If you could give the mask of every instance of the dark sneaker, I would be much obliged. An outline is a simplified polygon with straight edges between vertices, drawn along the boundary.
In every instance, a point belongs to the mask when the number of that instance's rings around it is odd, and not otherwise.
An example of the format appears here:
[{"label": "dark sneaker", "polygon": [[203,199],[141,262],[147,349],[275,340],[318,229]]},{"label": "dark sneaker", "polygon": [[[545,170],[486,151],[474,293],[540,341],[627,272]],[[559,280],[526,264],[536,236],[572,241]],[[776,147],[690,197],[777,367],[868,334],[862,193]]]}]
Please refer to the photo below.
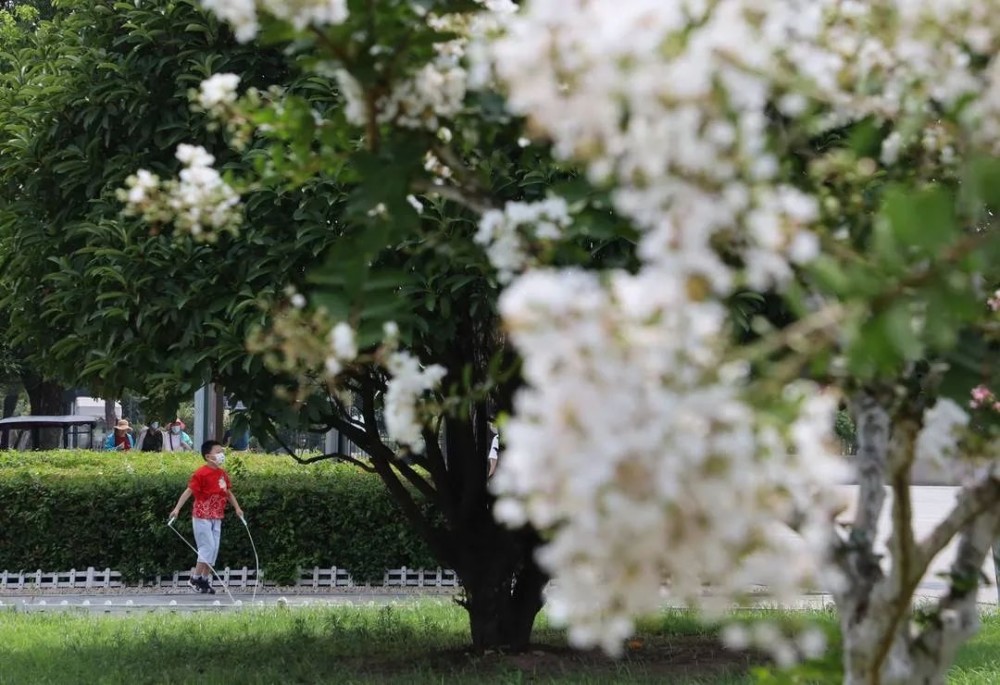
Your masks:
[{"label": "dark sneaker", "polygon": [[188,581],[188,585],[193,591],[198,592],[202,592],[202,579],[195,579],[194,577],[190,577]]},{"label": "dark sneaker", "polygon": [[201,582],[201,588],[200,592],[203,594],[211,594],[213,595],[217,593],[212,586],[210,579],[203,579]]}]

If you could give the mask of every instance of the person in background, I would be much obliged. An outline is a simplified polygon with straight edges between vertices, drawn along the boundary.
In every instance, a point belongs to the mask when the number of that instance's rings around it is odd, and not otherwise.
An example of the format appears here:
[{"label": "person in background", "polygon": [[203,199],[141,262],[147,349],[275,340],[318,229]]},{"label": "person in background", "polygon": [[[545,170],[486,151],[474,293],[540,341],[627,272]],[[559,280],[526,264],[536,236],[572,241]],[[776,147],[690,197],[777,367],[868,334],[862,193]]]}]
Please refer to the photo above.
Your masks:
[{"label": "person in background", "polygon": [[134,445],[134,439],[130,431],[130,423],[125,419],[119,419],[112,432],[106,436],[104,443],[104,449],[108,451],[127,451],[133,449]]},{"label": "person in background", "polygon": [[490,450],[488,456],[488,470],[487,479],[492,478],[496,470],[499,460],[500,454],[502,450],[502,445],[500,439],[499,429],[496,418],[492,416],[488,424],[489,428],[494,434],[491,443]]},{"label": "person in background", "polygon": [[158,421],[151,421],[140,433],[138,441],[141,451],[146,452],[158,452],[163,451],[164,437]]},{"label": "person in background", "polygon": [[193,451],[193,441],[189,435],[184,431],[185,423],[178,418],[169,425],[167,434],[165,437],[163,445],[163,451],[171,452],[180,451]]},{"label": "person in background", "polygon": [[227,429],[222,440],[224,447],[230,447],[236,451],[245,451],[249,449],[250,433],[249,431],[244,431],[240,434],[234,437],[232,429]]}]

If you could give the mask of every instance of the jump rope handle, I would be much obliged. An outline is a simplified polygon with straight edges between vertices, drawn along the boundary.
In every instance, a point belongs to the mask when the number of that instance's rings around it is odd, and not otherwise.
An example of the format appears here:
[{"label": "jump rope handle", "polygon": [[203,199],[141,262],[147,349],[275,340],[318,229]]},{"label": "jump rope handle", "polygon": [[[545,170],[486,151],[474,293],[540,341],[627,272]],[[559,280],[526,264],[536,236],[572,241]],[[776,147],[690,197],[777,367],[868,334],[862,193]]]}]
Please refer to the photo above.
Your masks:
[{"label": "jump rope handle", "polygon": [[175,517],[170,517],[168,520],[167,525],[171,527],[176,520],[176,518]]}]

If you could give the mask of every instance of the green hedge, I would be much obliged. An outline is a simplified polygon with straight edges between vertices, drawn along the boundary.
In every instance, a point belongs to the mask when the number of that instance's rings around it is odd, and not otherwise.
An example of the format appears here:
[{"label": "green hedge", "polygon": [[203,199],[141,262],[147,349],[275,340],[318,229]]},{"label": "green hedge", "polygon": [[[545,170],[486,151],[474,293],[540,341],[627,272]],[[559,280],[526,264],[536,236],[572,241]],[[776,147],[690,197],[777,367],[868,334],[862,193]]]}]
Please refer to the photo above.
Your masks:
[{"label": "green hedge", "polygon": [[[147,579],[193,566],[194,555],[165,525],[168,515],[192,472],[203,463],[198,454],[113,453],[88,451],[56,451],[52,452],[0,452],[0,570],[21,571],[108,568],[121,571],[128,580]],[[255,539],[266,579],[291,581],[298,567],[336,566],[348,569],[357,581],[380,580],[388,567],[433,568],[437,565],[421,540],[410,529],[376,476],[346,465],[325,462],[301,466],[286,457],[270,455],[232,455],[225,463]],[[218,563],[219,567],[254,567],[249,539],[229,507],[227,511]],[[176,526],[191,542],[190,501]]]}]

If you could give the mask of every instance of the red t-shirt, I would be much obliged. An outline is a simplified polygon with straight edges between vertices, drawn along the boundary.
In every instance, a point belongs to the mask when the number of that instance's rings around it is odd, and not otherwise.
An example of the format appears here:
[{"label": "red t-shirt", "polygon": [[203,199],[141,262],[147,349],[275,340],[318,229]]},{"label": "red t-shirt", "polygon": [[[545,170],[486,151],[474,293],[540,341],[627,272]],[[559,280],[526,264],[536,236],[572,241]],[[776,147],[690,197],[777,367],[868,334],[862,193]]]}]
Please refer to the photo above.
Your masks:
[{"label": "red t-shirt", "polygon": [[205,465],[194,472],[188,484],[194,495],[193,517],[197,518],[210,519],[222,519],[231,485],[230,479],[225,470]]}]

